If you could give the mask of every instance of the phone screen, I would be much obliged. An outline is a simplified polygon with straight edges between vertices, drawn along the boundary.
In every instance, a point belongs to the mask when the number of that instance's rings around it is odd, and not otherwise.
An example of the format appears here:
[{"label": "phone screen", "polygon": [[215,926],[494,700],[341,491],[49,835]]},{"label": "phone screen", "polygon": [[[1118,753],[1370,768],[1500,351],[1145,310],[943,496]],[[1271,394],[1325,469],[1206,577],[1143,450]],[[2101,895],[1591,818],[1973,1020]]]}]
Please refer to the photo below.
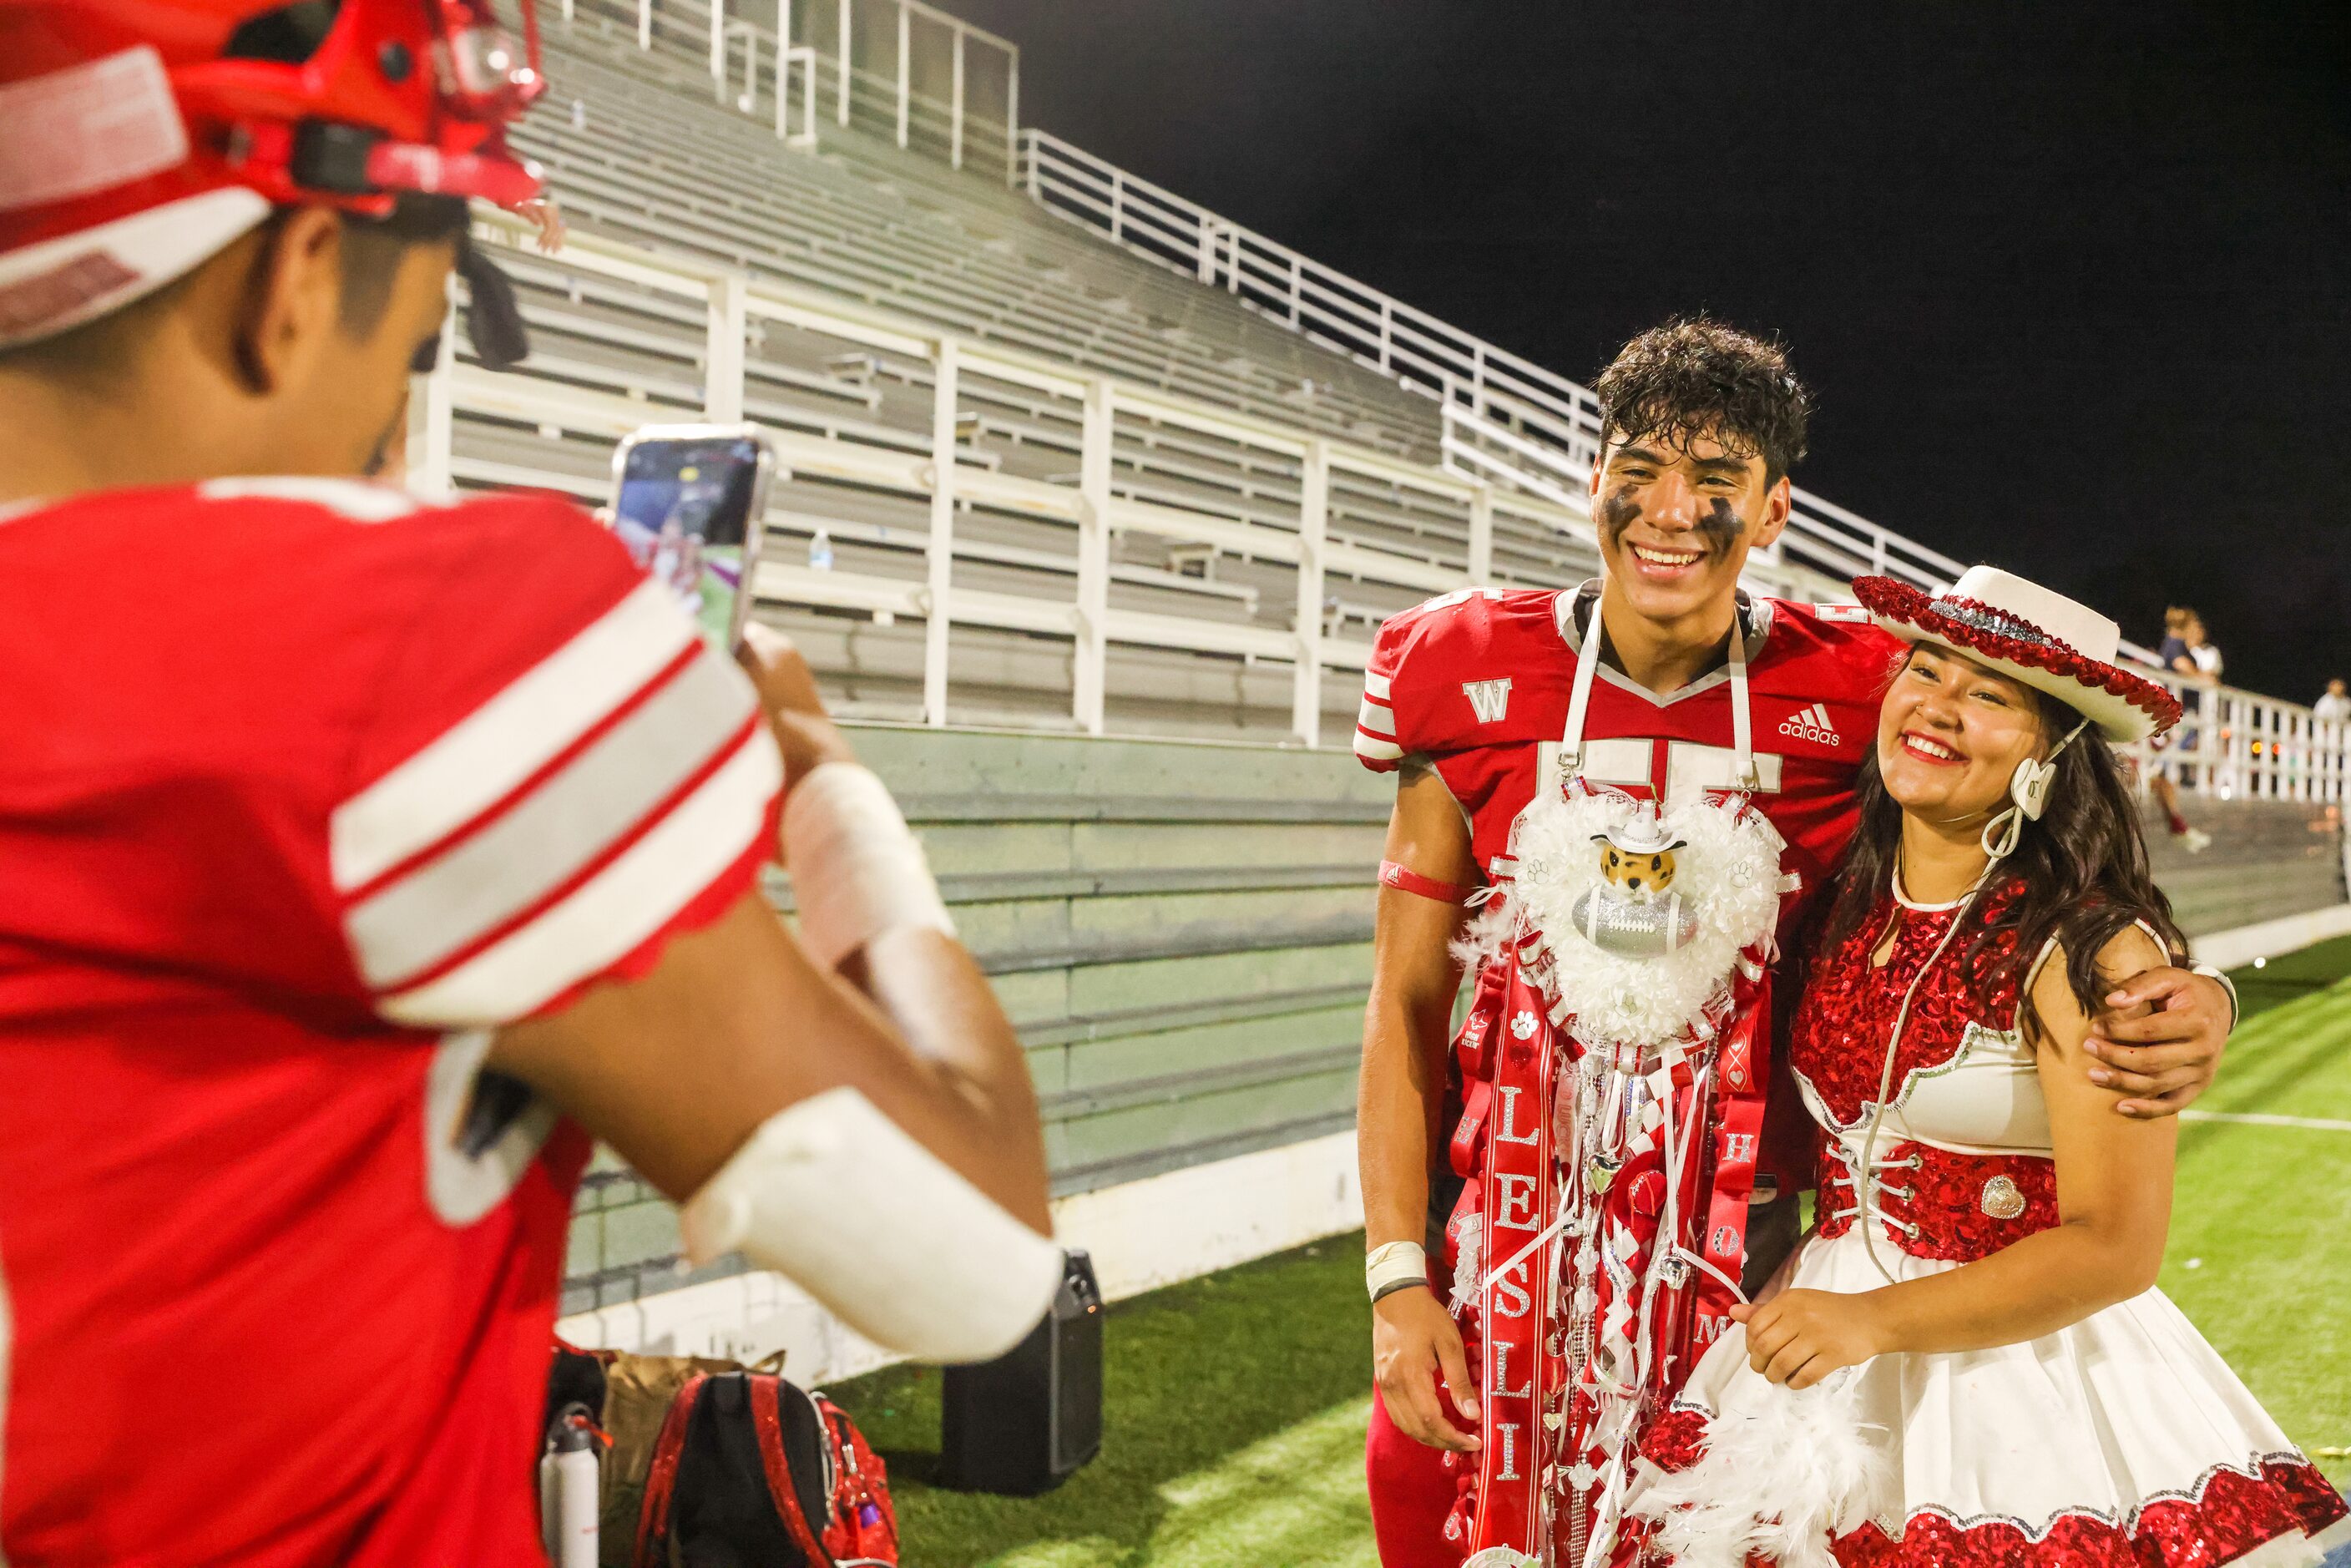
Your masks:
[{"label": "phone screen", "polygon": [[760,485],[761,446],[753,436],[726,435],[708,437],[645,438],[630,445],[623,462],[613,508],[613,529],[641,567],[671,590],[714,645],[727,650],[739,632],[746,574],[756,553],[751,510]]}]

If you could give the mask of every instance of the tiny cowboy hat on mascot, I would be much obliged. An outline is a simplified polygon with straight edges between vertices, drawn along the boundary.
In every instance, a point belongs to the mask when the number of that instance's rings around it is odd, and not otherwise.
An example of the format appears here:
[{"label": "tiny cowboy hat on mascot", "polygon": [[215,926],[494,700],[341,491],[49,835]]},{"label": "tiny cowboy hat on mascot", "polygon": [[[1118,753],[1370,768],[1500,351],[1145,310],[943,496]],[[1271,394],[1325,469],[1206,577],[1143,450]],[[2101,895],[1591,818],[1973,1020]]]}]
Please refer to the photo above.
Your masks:
[{"label": "tiny cowboy hat on mascot", "polygon": [[1750,800],[1756,782],[1742,633],[1734,622],[1729,663],[1736,727],[1733,786],[1661,806],[1594,783],[1583,775],[1584,722],[1603,632],[1594,606],[1590,656],[1579,660],[1562,748],[1562,783],[1538,796],[1513,826],[1508,890],[1481,918],[1472,938],[1493,950],[1459,1048],[1493,1060],[1466,1063],[1473,1100],[1463,1121],[1479,1171],[1449,1226],[1457,1257],[1453,1306],[1481,1377],[1481,1453],[1448,1529],[1473,1568],[1542,1563],[1602,1568],[1637,1545],[1622,1511],[1640,1438],[1707,1344],[1721,1334],[1735,1301],[1768,1072],[1771,971],[1782,894],[1782,837]]}]

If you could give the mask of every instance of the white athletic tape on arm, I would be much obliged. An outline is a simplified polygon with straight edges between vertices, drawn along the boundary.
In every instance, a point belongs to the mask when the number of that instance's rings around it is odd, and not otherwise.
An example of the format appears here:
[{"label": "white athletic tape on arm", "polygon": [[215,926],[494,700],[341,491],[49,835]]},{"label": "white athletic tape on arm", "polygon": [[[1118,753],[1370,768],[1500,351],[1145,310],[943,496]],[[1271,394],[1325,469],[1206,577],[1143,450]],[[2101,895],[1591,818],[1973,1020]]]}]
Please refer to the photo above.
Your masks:
[{"label": "white athletic tape on arm", "polygon": [[1384,1288],[1400,1281],[1426,1284],[1426,1263],[1424,1247],[1416,1243],[1400,1241],[1384,1244],[1367,1254],[1365,1267],[1367,1293],[1375,1300]]},{"label": "white athletic tape on arm", "polygon": [[786,1274],[862,1335],[886,1348],[929,1362],[986,1361],[1012,1348],[1041,1320],[1059,1290],[1064,1269],[1062,1249],[1019,1221],[901,1129],[858,1091],[844,1085],[789,1106],[765,1121],[681,1211],[687,1256],[697,1266],[738,1248],[753,1263]]},{"label": "white athletic tape on arm", "polygon": [[885,931],[904,928],[932,929],[952,936],[955,929],[920,847],[887,789],[874,774],[857,763],[830,762],[816,768],[792,788],[783,812],[782,836],[799,911],[800,940],[817,960],[831,968]]}]

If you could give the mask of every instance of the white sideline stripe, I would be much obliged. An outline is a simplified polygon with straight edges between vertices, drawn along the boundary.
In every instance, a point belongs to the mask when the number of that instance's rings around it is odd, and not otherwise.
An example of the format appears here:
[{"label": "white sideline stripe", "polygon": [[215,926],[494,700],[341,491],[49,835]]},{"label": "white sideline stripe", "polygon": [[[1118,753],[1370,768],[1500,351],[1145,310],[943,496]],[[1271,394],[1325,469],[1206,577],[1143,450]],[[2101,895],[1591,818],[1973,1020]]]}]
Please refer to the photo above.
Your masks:
[{"label": "white sideline stripe", "polygon": [[2179,1113],[2183,1121],[2248,1124],[2330,1132],[2351,1133],[2351,1120],[2301,1117],[2271,1113],[2208,1112],[2190,1107]]},{"label": "white sideline stripe", "polygon": [[423,1027],[487,1027],[518,1019],[631,951],[708,885],[763,827],[768,801],[781,782],[781,760],[770,734],[760,727],[681,805],[602,871],[550,909],[445,975],[417,988],[385,998],[380,1010],[392,1021]]},{"label": "white sideline stripe", "polygon": [[330,866],[337,891],[350,892],[434,843],[486,810],[641,688],[699,634],[668,591],[649,579],[598,619],[447,731],[335,810],[330,821]]},{"label": "white sideline stripe", "polygon": [[1391,678],[1366,671],[1364,678],[1364,688],[1366,696],[1384,702],[1390,702],[1392,695]]},{"label": "white sideline stripe", "polygon": [[371,988],[384,988],[422,973],[539,901],[643,821],[741,728],[756,705],[747,681],[735,666],[709,654],[695,662],[491,825],[368,898],[346,916],[350,941]]},{"label": "white sideline stripe", "polygon": [[1353,748],[1358,757],[1377,760],[1399,760],[1405,755],[1402,747],[1392,740],[1383,740],[1365,735],[1359,730],[1354,738]]},{"label": "white sideline stripe", "polygon": [[1364,729],[1377,735],[1393,737],[1395,732],[1393,716],[1390,710],[1365,698],[1359,706],[1358,724]]}]

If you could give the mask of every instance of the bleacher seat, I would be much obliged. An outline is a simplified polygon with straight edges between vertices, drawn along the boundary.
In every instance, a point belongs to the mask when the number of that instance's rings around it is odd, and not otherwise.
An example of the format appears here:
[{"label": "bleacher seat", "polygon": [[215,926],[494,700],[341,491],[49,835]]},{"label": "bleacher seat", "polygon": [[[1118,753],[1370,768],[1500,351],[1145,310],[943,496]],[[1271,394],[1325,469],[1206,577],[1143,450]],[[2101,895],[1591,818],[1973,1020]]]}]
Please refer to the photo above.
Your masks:
[{"label": "bleacher seat", "polygon": [[[1267,320],[1225,294],[1149,264],[1051,217],[1021,193],[829,125],[818,153],[789,148],[766,126],[712,100],[709,78],[674,52],[638,50],[632,27],[586,4],[548,39],[552,93],[517,139],[544,165],[572,229],[698,267],[717,266],[880,309],[914,329],[943,330],[1418,465],[1434,464],[1440,433],[1436,405],[1384,376]],[[705,404],[707,317],[699,302],[527,253],[509,261],[535,340],[529,377],[640,410],[645,421],[698,419]],[[928,459],[934,382],[930,362],[769,319],[755,324],[746,358],[745,413],[770,428]],[[1113,496],[1294,531],[1303,483],[1297,458],[1123,411],[1114,429]],[[1288,673],[1240,657],[1117,644],[1108,678],[1116,727],[1165,734],[1280,736],[1290,721]],[[917,584],[925,574],[928,499],[922,493],[797,470],[776,487],[769,519],[772,558],[802,562],[821,531],[839,571]],[[1113,539],[1112,607],[1290,632],[1297,615],[1294,567],[1134,533]],[[922,629],[893,618],[775,603],[762,612],[799,637],[847,716],[912,717],[921,695]],[[1077,484],[1081,411],[1075,402],[971,373],[959,383],[958,463],[1050,486]],[[460,486],[539,485],[600,502],[609,490],[609,436],[460,409],[450,474]],[[1014,632],[956,629],[956,712],[973,722],[1068,724],[1068,649]],[[1342,469],[1332,476],[1327,536],[1456,573],[1468,569],[1468,515],[1449,499]],[[956,523],[956,587],[1071,601],[1076,530],[1065,522],[963,502]],[[1581,579],[1595,563],[1582,540],[1504,508],[1495,517],[1493,579],[1544,586]],[[1429,591],[1331,573],[1325,585],[1325,632],[1354,640]],[[1354,706],[1352,681],[1325,681],[1326,737],[1343,744]]]}]

